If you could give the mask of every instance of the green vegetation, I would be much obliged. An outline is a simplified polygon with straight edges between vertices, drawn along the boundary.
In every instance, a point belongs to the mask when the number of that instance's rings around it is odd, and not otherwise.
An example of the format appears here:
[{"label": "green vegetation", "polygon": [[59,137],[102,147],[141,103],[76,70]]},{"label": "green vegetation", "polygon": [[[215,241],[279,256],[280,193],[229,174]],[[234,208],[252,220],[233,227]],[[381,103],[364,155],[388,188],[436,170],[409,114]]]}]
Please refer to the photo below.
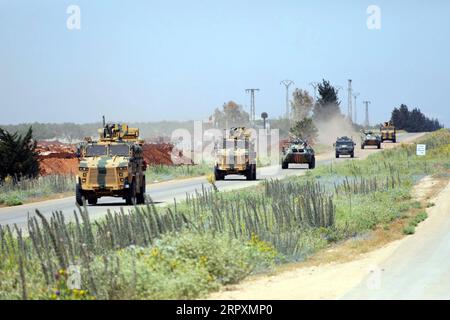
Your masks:
[{"label": "green vegetation", "polygon": [[74,191],[75,178],[73,176],[61,175],[53,175],[51,176],[44,176],[37,178],[29,179],[25,179],[15,182],[10,178],[7,178],[0,186],[0,205],[13,206],[22,204],[28,201],[32,201],[36,199],[40,199],[48,197],[57,193],[62,193]]},{"label": "green vegetation", "polygon": [[[64,221],[69,217],[55,211],[50,218],[44,218],[40,213],[30,219],[26,238],[18,228],[0,227],[0,298],[27,299],[147,299],[192,298],[201,297],[225,284],[234,283],[250,274],[270,270],[278,263],[303,260],[316,251],[334,242],[364,235],[378,227],[387,229],[391,220],[407,218],[411,220],[403,232],[413,234],[415,225],[427,218],[424,211],[412,218],[408,216],[409,209],[420,210],[410,194],[413,184],[424,175],[444,173],[450,168],[450,131],[441,130],[422,139],[428,146],[428,156],[415,157],[414,146],[402,145],[398,148],[374,154],[366,160],[345,162],[310,171],[303,177],[293,177],[283,180],[264,181],[256,187],[230,192],[217,192],[204,188],[193,197],[166,207],[156,207],[150,204],[134,208],[128,212],[109,212],[103,219],[91,222],[86,208],[81,208],[69,223]],[[70,289],[65,280],[73,276],[72,268],[77,265],[81,278],[81,290]]]},{"label": "green vegetation", "polygon": [[313,122],[313,118],[304,118],[303,120],[296,122],[292,128],[290,129],[290,133],[297,137],[300,137],[308,142],[315,141],[318,136],[318,131],[316,127]]},{"label": "green vegetation", "polygon": [[206,175],[212,172],[212,164],[203,163],[196,165],[190,165],[170,166],[160,165],[148,166],[146,173],[146,179],[147,183],[163,181],[180,178],[186,178]]},{"label": "green vegetation", "polygon": [[411,132],[429,132],[438,130],[444,127],[437,119],[431,119],[427,117],[423,114],[419,108],[415,108],[410,111],[406,105],[402,104],[399,108],[395,108],[392,112],[391,118],[391,122],[395,125],[397,129],[404,130]]},{"label": "green vegetation", "polygon": [[27,131],[23,136],[17,133],[12,134],[0,128],[0,185],[8,177],[10,177],[12,181],[17,182],[24,178],[35,178],[39,173],[39,168],[38,155],[36,151],[36,143],[33,139],[33,132],[30,126]]},{"label": "green vegetation", "polygon": [[407,235],[410,235],[415,233],[415,229],[417,226],[417,225],[428,218],[428,214],[424,211],[421,211],[420,213],[410,219],[408,225],[406,225],[403,229],[403,233]]},{"label": "green vegetation", "polygon": [[324,79],[318,84],[318,88],[319,98],[316,102],[314,106],[314,113],[313,117],[315,121],[327,121],[334,118],[334,117],[341,116],[341,112],[339,107],[340,103],[338,95],[338,90],[330,84],[330,82]]}]

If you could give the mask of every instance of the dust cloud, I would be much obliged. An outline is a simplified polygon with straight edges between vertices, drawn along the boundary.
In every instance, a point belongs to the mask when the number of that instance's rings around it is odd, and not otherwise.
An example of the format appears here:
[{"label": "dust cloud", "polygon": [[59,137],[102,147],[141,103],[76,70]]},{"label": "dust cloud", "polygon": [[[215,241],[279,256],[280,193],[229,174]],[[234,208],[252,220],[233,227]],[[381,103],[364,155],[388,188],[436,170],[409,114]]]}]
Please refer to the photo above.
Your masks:
[{"label": "dust cloud", "polygon": [[340,115],[332,118],[326,121],[316,121],[314,122],[318,130],[318,137],[316,141],[317,143],[330,145],[334,143],[337,137],[347,136],[352,137],[355,142],[359,136],[358,132],[355,131],[351,123],[342,116]]}]

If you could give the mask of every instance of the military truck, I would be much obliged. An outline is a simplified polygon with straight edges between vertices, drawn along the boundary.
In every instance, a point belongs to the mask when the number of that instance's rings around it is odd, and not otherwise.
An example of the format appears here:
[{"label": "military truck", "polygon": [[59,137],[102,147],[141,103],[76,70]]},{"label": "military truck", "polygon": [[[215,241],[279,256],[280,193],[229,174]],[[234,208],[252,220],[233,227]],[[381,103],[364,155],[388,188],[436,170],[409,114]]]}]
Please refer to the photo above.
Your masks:
[{"label": "military truck", "polygon": [[380,135],[374,133],[373,131],[369,130],[363,130],[361,134],[361,149],[363,149],[367,146],[376,146],[378,150],[379,149],[381,148],[381,139]]},{"label": "military truck", "polygon": [[315,169],[315,153],[312,147],[305,141],[299,138],[293,137],[282,149],[282,169],[288,169],[290,163],[297,164],[308,164],[309,169]]},{"label": "military truck", "polygon": [[76,201],[79,205],[83,205],[83,197],[91,205],[96,205],[99,198],[108,196],[113,197],[120,197],[126,200],[126,205],[144,204],[146,188],[145,173],[147,165],[143,157],[143,141],[139,139],[139,129],[129,127],[125,124],[104,124],[103,128],[99,130],[99,140],[97,141],[87,138],[78,147],[77,154],[79,161],[79,167],[76,185]]},{"label": "military truck", "polygon": [[394,143],[396,143],[396,129],[392,122],[385,122],[380,126],[381,142],[383,142],[387,140],[391,141]]},{"label": "military truck", "polygon": [[251,131],[244,127],[237,127],[235,128],[231,128],[227,133],[226,129],[223,139],[216,144],[215,149],[215,159],[214,174],[216,180],[224,180],[225,176],[235,174],[245,176],[247,180],[256,180],[256,156],[255,147],[252,138]]},{"label": "military truck", "polygon": [[338,137],[335,143],[334,142],[335,152],[335,157],[338,158],[342,155],[348,155],[352,158],[354,158],[354,153],[355,145],[356,145],[352,139],[346,136],[342,136],[344,137]]}]

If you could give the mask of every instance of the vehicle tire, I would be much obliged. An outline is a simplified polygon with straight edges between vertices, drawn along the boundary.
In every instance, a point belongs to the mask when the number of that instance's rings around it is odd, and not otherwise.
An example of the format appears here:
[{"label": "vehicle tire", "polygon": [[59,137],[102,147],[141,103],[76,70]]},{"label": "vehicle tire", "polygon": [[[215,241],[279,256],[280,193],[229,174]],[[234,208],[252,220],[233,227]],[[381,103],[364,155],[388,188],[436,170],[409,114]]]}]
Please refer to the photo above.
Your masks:
[{"label": "vehicle tire", "polygon": [[248,166],[245,173],[246,179],[247,180],[252,180],[253,175],[252,166],[251,164],[249,167]]},{"label": "vehicle tire", "polygon": [[381,149],[381,144],[380,142],[377,146],[377,149]]},{"label": "vehicle tire", "polygon": [[314,169],[315,167],[315,157],[313,156],[310,163],[309,164],[309,169]]},{"label": "vehicle tire", "polygon": [[126,204],[129,205],[135,205],[136,203],[136,187],[134,179],[133,181],[130,185],[130,187],[128,191],[127,189],[126,200]]},{"label": "vehicle tire", "polygon": [[136,195],[136,203],[139,204],[145,204],[146,185],[145,177],[145,176],[143,177],[142,186],[140,188],[140,193]]},{"label": "vehicle tire", "polygon": [[361,149],[365,149],[363,148],[365,147],[363,143],[361,146]]},{"label": "vehicle tire", "polygon": [[283,162],[282,161],[282,165],[281,166],[283,170],[286,169],[288,169],[288,165],[290,164]]},{"label": "vehicle tire", "polygon": [[90,197],[88,197],[88,204],[91,205],[96,205],[98,201],[98,198],[94,196]]},{"label": "vehicle tire", "polygon": [[257,173],[256,164],[252,164],[252,180],[256,180],[257,177]]},{"label": "vehicle tire", "polygon": [[396,138],[395,138],[392,140],[394,144],[395,142],[396,144]]},{"label": "vehicle tire", "polygon": [[83,198],[81,190],[81,188],[80,184],[77,183],[76,186],[75,190],[76,196],[76,203],[81,206],[83,206]]},{"label": "vehicle tire", "polygon": [[354,158],[354,152],[352,152],[350,156],[352,157],[350,158]]},{"label": "vehicle tire", "polygon": [[214,168],[214,173],[215,179],[216,181],[223,180],[224,180],[224,176],[218,169],[216,165]]},{"label": "vehicle tire", "polygon": [[335,155],[336,158],[339,158],[339,154],[337,152]]}]

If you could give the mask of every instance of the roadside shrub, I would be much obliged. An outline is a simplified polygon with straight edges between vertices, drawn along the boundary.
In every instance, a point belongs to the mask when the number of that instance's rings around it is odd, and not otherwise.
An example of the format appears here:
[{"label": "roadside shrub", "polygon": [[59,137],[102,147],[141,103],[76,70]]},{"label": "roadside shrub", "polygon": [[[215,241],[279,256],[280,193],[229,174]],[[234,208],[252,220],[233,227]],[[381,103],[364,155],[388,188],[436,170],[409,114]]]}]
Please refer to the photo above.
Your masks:
[{"label": "roadside shrub", "polygon": [[415,233],[415,226],[411,225],[408,225],[403,228],[403,233],[406,235],[411,235]]},{"label": "roadside shrub", "polygon": [[[274,258],[273,254],[260,249],[251,242],[243,243],[224,235],[182,233],[165,236],[149,248],[135,247],[130,247],[113,252],[101,258],[97,258],[91,265],[89,272],[95,275],[96,287],[103,288],[97,293],[99,299],[113,299],[117,298],[140,299],[191,299],[203,296],[212,290],[218,289],[223,284],[235,283],[256,270],[265,270],[274,265]],[[114,277],[110,276],[113,271]]]},{"label": "roadside shrub", "polygon": [[19,197],[15,195],[11,195],[13,196],[6,197],[5,201],[4,199],[4,204],[8,206],[14,206],[21,205],[23,204],[23,200]]}]

